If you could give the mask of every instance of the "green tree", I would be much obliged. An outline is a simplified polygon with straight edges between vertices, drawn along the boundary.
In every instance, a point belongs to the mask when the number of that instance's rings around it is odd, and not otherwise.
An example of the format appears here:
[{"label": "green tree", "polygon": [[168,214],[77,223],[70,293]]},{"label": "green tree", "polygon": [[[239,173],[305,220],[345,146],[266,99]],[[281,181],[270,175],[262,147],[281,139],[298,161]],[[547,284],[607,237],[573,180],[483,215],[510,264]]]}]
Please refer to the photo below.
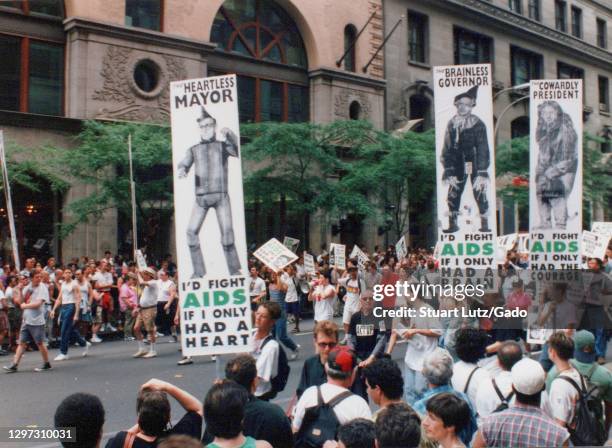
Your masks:
[{"label": "green tree", "polygon": [[[408,232],[410,211],[427,209],[430,200],[435,193],[436,178],[435,173],[435,134],[433,129],[424,133],[408,132],[398,135],[385,132],[377,132],[375,142],[359,147],[356,153],[356,159],[352,165],[348,175],[341,180],[346,190],[358,191],[374,199],[379,198],[385,214],[382,219],[390,225],[396,239]],[[418,218],[421,224],[432,221],[429,213],[420,213]]]},{"label": "green tree", "polygon": [[[584,132],[583,137],[583,222],[584,228],[590,228],[590,205],[594,203],[607,204],[612,194],[612,158],[608,157],[601,153],[600,148],[603,139]],[[496,176],[505,178],[518,177],[529,180],[530,148],[528,137],[514,138],[497,147],[496,162]],[[529,187],[510,184],[499,189],[498,194],[514,197],[520,208],[529,208]]]},{"label": "green tree", "polygon": [[60,224],[60,233],[63,238],[74,230],[77,225],[99,217],[107,210],[116,209],[124,222],[131,222],[131,201],[129,179],[128,135],[131,134],[134,171],[136,186],[136,201],[141,243],[151,248],[160,230],[160,225],[173,211],[170,129],[153,125],[126,123],[109,123],[97,121],[85,121],[81,132],[76,137],[77,147],[69,149],[58,147],[47,147],[50,167],[60,176],[74,184],[94,186],[86,196],[75,200],[67,206],[64,222]]},{"label": "green tree", "polygon": [[285,231],[286,213],[294,213],[302,219],[304,232],[300,236],[308,248],[309,226],[310,216],[317,211],[336,213],[341,212],[353,212],[359,215],[366,215],[372,212],[372,207],[363,196],[348,189],[338,179],[351,169],[349,164],[343,156],[347,154],[347,148],[355,149],[372,141],[375,132],[369,123],[361,121],[337,121],[327,124],[303,123],[268,123],[248,124],[241,127],[241,135],[246,142],[242,148],[242,154],[250,169],[245,170],[244,185],[246,201],[257,204],[260,210],[265,211],[276,207],[280,208],[281,234]]}]

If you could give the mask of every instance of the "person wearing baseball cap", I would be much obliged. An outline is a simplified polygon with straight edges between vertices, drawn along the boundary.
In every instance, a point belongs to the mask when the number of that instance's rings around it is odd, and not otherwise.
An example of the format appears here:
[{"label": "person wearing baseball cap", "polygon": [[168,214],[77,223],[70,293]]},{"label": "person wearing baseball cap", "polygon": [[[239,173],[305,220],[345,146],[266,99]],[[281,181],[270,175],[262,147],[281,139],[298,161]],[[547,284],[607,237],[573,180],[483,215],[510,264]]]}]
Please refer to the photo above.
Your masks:
[{"label": "person wearing baseball cap", "polygon": [[358,361],[354,352],[347,347],[341,346],[333,349],[329,354],[325,367],[328,382],[318,386],[312,386],[305,390],[294,408],[293,429],[295,433],[299,433],[307,409],[318,405],[320,398],[323,402],[328,403],[344,394],[345,398],[340,401],[337,401],[333,409],[340,425],[344,424],[356,418],[372,419],[371,411],[366,401],[360,396],[350,393],[349,389],[353,383],[357,372]]},{"label": "person wearing baseball cap", "polygon": [[540,400],[545,387],[546,373],[539,362],[526,357],[515,363],[511,370],[512,387],[516,397],[515,402],[507,409],[493,414],[483,419],[481,426],[474,439],[472,446],[476,448],[493,447],[568,447],[569,433],[554,420],[545,414],[540,407]]},{"label": "person wearing baseball cap", "polygon": [[[138,272],[139,283],[143,286],[143,291],[140,298],[137,310],[137,316],[133,331],[138,341],[138,351],[132,356],[135,358],[152,358],[158,356],[155,350],[156,334],[156,328],[155,323],[157,312],[157,304],[158,290],[157,273],[153,268],[147,267]],[[148,353],[144,345],[141,329],[142,325],[146,328],[150,342],[150,347]]]},{"label": "person wearing baseball cap", "polygon": [[[573,359],[570,360],[570,364],[590,383],[597,386],[597,395],[605,402],[606,416],[606,427],[609,431],[610,422],[612,422],[612,373],[606,368],[596,363],[597,355],[595,347],[595,336],[590,331],[584,330],[580,330],[574,334],[574,348]],[[559,371],[555,365],[550,371],[547,378],[547,389],[550,389],[552,381],[559,376]]]}]

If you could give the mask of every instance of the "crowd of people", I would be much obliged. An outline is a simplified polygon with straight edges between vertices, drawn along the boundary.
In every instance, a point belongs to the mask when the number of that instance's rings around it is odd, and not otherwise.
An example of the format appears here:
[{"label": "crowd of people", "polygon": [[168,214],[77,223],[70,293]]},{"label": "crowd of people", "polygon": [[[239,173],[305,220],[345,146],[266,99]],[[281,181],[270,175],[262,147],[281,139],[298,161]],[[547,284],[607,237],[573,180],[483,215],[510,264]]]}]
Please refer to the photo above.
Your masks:
[{"label": "crowd of people", "polygon": [[[611,260],[588,260],[589,280],[585,290],[587,312],[567,320],[547,337],[543,347],[528,343],[522,324],[503,325],[492,317],[426,318],[421,317],[399,318],[378,317],[374,309],[427,308],[524,308],[539,302],[542,323],[564,306],[557,296],[567,294],[567,286],[555,283],[538,293],[521,272],[526,268],[524,256],[510,250],[506,263],[500,266],[500,289],[483,297],[458,300],[382,288],[384,299],[374,301],[375,286],[409,282],[436,283],[441,275],[434,255],[423,249],[411,251],[400,260],[391,248],[373,252],[365,266],[347,258],[346,269],[337,269],[325,253],[317,257],[316,272],[307,274],[302,258],[277,272],[251,258],[248,283],[254,326],[251,353],[226,358],[225,377],[207,391],[202,402],[174,385],[152,379],[138,392],[136,425],[113,436],[106,447],[360,447],[563,446],[604,445],[612,422],[612,373],[604,366],[608,326],[593,326],[592,313],[607,313],[604,295],[612,293]],[[0,331],[10,350],[16,350],[13,363],[4,370],[15,373],[24,350],[39,350],[44,360],[39,372],[51,368],[46,345],[60,338],[58,361],[66,359],[70,345],[81,344],[85,356],[91,344],[122,330],[125,339],[138,341],[136,357],[155,358],[156,337],[166,335],[176,341],[180,314],[177,309],[176,266],[168,259],[159,266],[138,270],[133,263],[118,264],[107,256],[97,262],[71,263],[59,269],[51,258],[43,268],[30,258],[20,273],[5,265],[3,306],[8,322]],[[71,446],[96,447],[100,444],[105,412],[99,399],[89,394],[76,394],[65,399],[56,411],[56,425],[77,427],[77,439],[89,442]],[[310,313],[314,316],[313,342],[315,353],[304,359],[299,382],[288,410],[271,402],[286,387],[290,361],[297,361],[302,351],[288,330],[299,332],[301,319]],[[186,415],[168,430],[171,419],[168,395],[182,405]],[[406,354],[399,364],[391,356],[400,349]],[[191,364],[191,358],[183,358],[178,364]]]}]

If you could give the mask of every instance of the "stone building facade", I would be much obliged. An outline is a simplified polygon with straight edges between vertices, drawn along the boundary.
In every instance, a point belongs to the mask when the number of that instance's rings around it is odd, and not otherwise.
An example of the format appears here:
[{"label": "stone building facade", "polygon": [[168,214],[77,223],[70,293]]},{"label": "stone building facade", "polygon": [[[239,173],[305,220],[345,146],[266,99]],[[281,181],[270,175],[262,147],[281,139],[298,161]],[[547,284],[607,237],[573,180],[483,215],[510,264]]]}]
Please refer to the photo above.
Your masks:
[{"label": "stone building facade", "polygon": [[[81,121],[87,119],[123,120],[169,124],[168,81],[225,73],[238,73],[242,100],[241,121],[301,121],[328,122],[336,119],[367,118],[378,128],[384,128],[384,53],[380,52],[365,71],[363,69],[383,40],[383,0],[124,0],[64,0],[52,1],[26,0],[21,2],[0,1],[0,54],[7,55],[21,49],[8,63],[14,70],[5,70],[5,86],[0,94],[0,125],[7,139],[22,145],[73,144],[69,137],[77,132]],[[66,260],[83,255],[100,256],[107,249],[115,253],[121,243],[117,213],[110,211],[94,222],[79,226],[68,238],[60,242],[52,229],[47,236],[50,251]],[[314,248],[340,237],[331,233],[333,222],[325,217],[312,217],[309,245]],[[62,199],[57,199],[45,219],[67,219],[65,205],[86,194],[91,187],[75,185]],[[365,26],[364,30],[341,65],[337,63],[357,34]],[[272,234],[277,228],[274,215],[263,219]],[[34,92],[48,101],[36,105]],[[168,235],[168,250],[172,252],[173,236]],[[35,238],[35,227],[24,231]],[[19,95],[15,99],[10,86],[15,86]],[[32,197],[32,202],[49,202],[45,199]]]},{"label": "stone building facade", "polygon": [[[529,135],[529,101],[521,99],[528,94],[528,90],[515,90],[510,87],[527,83],[530,79],[580,77],[584,79],[584,130],[594,135],[612,137],[612,118],[610,114],[610,84],[612,75],[612,3],[602,0],[432,0],[426,2],[417,0],[388,0],[384,2],[385,32],[389,32],[402,15],[404,19],[385,47],[385,75],[387,83],[386,124],[388,129],[402,128],[411,120],[422,118],[424,128],[433,127],[432,66],[488,62],[493,65],[494,95],[498,94],[494,104],[495,119],[499,126],[497,144],[516,136]],[[498,203],[500,233],[507,233],[527,229],[527,217],[519,215],[513,203]],[[596,204],[593,211],[594,220],[605,219],[603,204]],[[412,237],[433,239],[422,229],[412,228]],[[610,152],[610,145],[603,145],[601,151]]]}]

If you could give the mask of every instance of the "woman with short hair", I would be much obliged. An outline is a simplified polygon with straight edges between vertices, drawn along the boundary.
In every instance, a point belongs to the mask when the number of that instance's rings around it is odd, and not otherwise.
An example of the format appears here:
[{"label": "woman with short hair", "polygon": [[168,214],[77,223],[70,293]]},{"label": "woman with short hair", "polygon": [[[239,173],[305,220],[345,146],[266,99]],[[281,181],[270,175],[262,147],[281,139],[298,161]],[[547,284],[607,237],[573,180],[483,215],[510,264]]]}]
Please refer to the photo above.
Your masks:
[{"label": "woman with short hair", "polygon": [[466,401],[452,393],[441,393],[431,398],[426,405],[426,414],[422,424],[426,437],[431,440],[437,442],[440,448],[463,448],[465,445],[460,438],[458,434],[465,428],[467,428],[470,422],[470,409]]}]

